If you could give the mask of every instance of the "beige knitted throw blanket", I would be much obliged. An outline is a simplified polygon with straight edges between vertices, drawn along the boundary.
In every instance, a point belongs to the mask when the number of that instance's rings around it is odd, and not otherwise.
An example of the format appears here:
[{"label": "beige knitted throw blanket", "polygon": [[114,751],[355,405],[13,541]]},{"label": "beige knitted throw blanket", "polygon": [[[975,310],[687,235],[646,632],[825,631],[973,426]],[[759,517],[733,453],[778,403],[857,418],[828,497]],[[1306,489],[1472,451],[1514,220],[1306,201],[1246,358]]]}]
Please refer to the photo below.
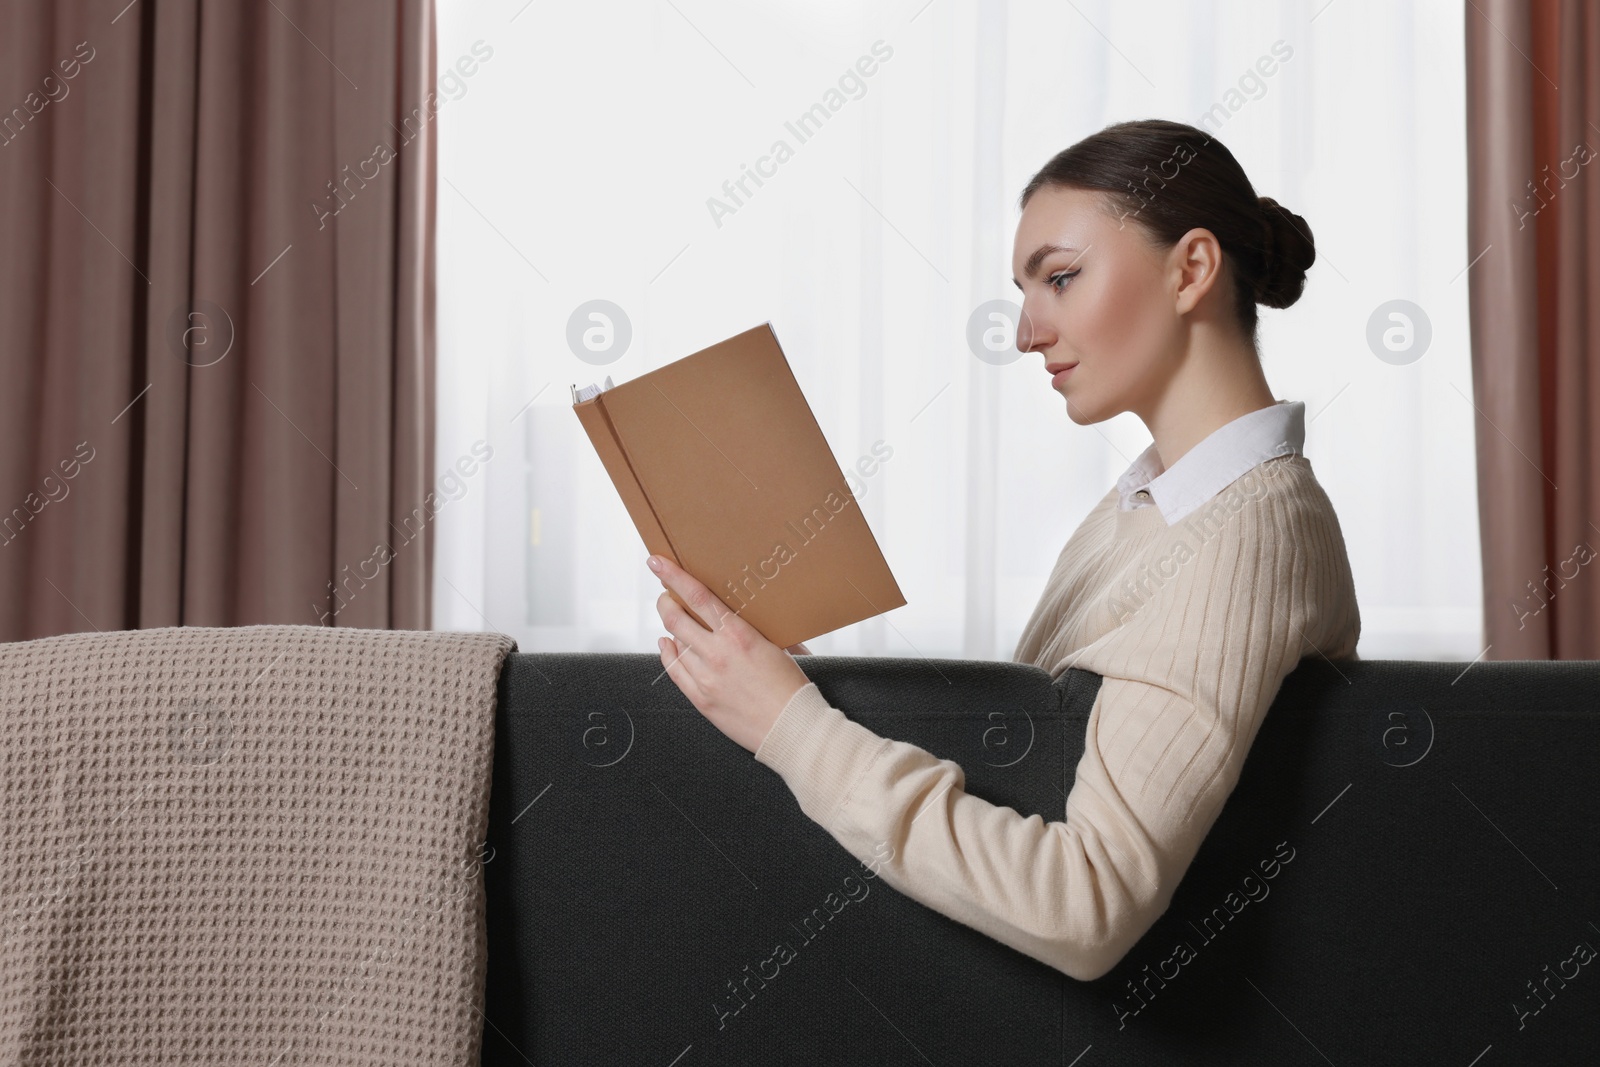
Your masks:
[{"label": "beige knitted throw blanket", "polygon": [[513,639],[500,634],[365,630],[301,626],[185,627],[64,636],[0,645],[0,689],[4,713],[0,883],[0,1064],[469,1065],[478,1061],[485,955],[482,879],[498,675]]}]

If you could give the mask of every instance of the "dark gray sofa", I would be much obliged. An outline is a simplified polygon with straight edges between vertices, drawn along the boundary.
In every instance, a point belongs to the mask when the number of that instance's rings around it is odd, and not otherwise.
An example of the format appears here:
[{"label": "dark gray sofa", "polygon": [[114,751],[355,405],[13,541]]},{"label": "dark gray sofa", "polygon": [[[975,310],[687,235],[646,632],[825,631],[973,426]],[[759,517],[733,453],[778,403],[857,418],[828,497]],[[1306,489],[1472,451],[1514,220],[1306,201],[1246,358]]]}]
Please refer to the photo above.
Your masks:
[{"label": "dark gray sofa", "polygon": [[[801,813],[783,781],[703,720],[650,654],[513,654],[501,679],[486,885],[489,949],[482,1062],[537,1065],[956,1064],[1336,1064],[1575,1064],[1600,1062],[1600,959],[1587,959],[1600,944],[1600,661],[1481,663],[1305,660],[1286,681],[1261,729],[1238,784],[1166,913],[1108,976],[1088,984],[1067,977],[895,892]],[[1073,669],[1055,683],[1039,668],[1006,662],[808,656],[799,661],[829,701],[876,732],[915,743],[964,767],[969,791],[1025,813],[1061,820],[1100,677]],[[791,946],[782,965],[767,963],[778,941]]]}]

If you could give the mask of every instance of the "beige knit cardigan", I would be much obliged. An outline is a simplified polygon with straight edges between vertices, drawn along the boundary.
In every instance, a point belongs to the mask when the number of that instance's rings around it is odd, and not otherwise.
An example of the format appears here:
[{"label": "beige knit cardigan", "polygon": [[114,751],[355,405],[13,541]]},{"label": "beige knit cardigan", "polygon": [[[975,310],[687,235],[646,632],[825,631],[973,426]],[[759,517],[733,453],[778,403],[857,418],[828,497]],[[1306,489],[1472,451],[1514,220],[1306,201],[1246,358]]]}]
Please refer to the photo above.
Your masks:
[{"label": "beige knit cardigan", "polygon": [[1122,511],[1114,486],[1066,542],[1012,658],[1060,676],[1073,666],[1102,675],[1063,821],[1018,812],[966,792],[963,768],[911,743],[879,736],[827,702],[813,682],[793,695],[753,757],[782,776],[805,812],[895,889],[1074,978],[1090,980],[1106,975],[1161,915],[1237,781],[1248,750],[1285,676],[1308,656],[1336,662],[1355,659],[1361,621],[1338,518],[1304,456],[1292,454],[1263,461],[1174,527],[1156,506]]}]

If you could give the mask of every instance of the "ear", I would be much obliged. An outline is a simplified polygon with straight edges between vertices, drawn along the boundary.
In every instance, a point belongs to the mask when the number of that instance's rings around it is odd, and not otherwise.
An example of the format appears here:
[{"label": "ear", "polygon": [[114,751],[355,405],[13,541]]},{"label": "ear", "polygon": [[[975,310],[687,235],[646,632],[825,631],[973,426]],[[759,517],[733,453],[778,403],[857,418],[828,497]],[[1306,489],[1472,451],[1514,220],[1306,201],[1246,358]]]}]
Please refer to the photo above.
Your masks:
[{"label": "ear", "polygon": [[1180,314],[1190,313],[1213,288],[1220,285],[1224,264],[1220,243],[1209,229],[1197,227],[1184,234],[1170,251],[1170,262],[1176,276],[1175,311]]}]

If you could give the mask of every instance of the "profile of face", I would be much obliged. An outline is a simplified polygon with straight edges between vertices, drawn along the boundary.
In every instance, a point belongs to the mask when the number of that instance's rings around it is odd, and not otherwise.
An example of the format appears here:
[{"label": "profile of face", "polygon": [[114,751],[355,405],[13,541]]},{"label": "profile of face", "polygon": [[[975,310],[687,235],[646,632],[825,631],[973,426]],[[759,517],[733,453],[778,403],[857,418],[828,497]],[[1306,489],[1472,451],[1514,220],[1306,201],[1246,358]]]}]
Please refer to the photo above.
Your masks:
[{"label": "profile of face", "polygon": [[1024,295],[1016,345],[1020,351],[1041,353],[1043,365],[1076,364],[1054,387],[1066,397],[1070,419],[1081,425],[1098,423],[1125,411],[1146,412],[1155,406],[1184,353],[1190,314],[1215,290],[1203,311],[1214,314],[1223,291],[1220,246],[1209,230],[1194,228],[1166,253],[1156,249],[1132,215],[1122,218],[1102,192],[1059,186],[1043,186],[1029,200],[1018,223],[1013,252],[1013,277]]}]

